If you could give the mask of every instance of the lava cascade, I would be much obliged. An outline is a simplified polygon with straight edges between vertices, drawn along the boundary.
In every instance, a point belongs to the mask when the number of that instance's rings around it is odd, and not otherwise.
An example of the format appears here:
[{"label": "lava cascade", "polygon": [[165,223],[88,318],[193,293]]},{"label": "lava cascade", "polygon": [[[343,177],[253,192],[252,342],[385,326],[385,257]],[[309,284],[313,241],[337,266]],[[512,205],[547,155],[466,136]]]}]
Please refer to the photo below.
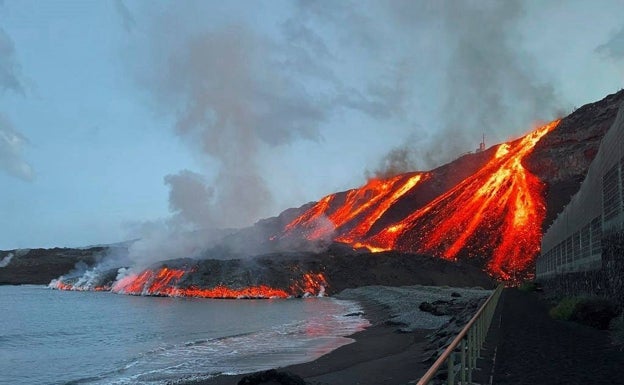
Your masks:
[{"label": "lava cascade", "polygon": [[301,235],[310,240],[316,240],[326,238],[335,235],[335,240],[346,243],[352,244],[357,242],[367,235],[373,225],[396,201],[409,191],[421,181],[427,178],[428,174],[424,173],[412,173],[410,174],[403,174],[386,180],[372,179],[363,187],[350,190],[343,194],[332,194],[325,197],[304,213],[286,226],[284,236]]},{"label": "lava cascade", "polygon": [[[431,201],[419,207],[414,207],[401,218],[386,224],[372,235],[370,229],[398,199],[409,191],[432,180],[430,173],[403,174],[387,180],[371,180],[362,188],[348,191],[342,202],[338,202],[342,193],[328,195],[307,211],[286,226],[283,236],[299,233],[312,241],[326,234],[329,228],[333,233],[333,239],[357,247],[365,247],[372,251],[395,250],[428,254],[452,260],[462,257],[482,259],[487,272],[499,279],[509,281],[523,278],[539,250],[541,238],[541,225],[545,216],[544,185],[538,178],[523,167],[522,162],[531,152],[540,139],[558,125],[558,120],[538,128],[520,139],[498,145],[491,158],[477,171]],[[332,226],[317,225],[321,218],[329,221]]]},{"label": "lava cascade", "polygon": [[53,281],[50,286],[54,289],[80,291],[108,291],[121,294],[155,296],[241,299],[242,298],[285,298],[301,296],[322,296],[328,284],[323,273],[305,273],[298,279],[293,280],[290,286],[286,289],[271,287],[267,285],[259,285],[234,288],[223,285],[207,288],[192,285],[186,286],[180,284],[183,278],[193,273],[195,269],[184,269],[172,268],[164,266],[158,269],[147,269],[137,274],[130,274],[118,280],[111,285],[93,287],[74,285],[61,279]]}]

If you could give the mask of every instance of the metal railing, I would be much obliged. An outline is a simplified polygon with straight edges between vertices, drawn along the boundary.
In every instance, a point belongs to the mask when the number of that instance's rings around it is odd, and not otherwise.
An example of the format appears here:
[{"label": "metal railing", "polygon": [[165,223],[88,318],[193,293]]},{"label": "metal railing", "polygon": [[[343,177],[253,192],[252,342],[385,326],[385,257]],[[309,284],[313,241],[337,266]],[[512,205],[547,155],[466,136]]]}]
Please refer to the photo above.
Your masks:
[{"label": "metal railing", "polygon": [[440,356],[418,382],[417,385],[427,385],[432,381],[440,369],[446,364],[448,372],[446,382],[449,385],[460,384],[464,385],[472,383],[472,375],[477,363],[477,358],[479,358],[483,342],[484,342],[488,331],[497,305],[504,286],[501,284],[495,290]]}]

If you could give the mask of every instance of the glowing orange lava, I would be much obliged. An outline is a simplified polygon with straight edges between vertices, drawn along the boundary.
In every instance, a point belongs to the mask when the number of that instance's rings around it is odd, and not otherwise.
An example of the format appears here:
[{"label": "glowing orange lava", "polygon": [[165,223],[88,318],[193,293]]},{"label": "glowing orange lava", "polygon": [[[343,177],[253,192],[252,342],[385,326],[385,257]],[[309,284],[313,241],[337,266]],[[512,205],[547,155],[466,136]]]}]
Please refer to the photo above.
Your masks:
[{"label": "glowing orange lava", "polygon": [[[292,235],[293,232],[298,231],[310,240],[314,240],[329,236],[336,232],[336,240],[346,243],[353,243],[365,236],[373,225],[395,202],[428,175],[423,173],[413,173],[400,175],[386,180],[372,179],[363,187],[347,191],[344,198],[336,194],[329,195],[323,198],[315,205],[285,227],[285,236]],[[342,198],[344,202],[336,202]]]},{"label": "glowing orange lava", "polygon": [[50,286],[56,289],[63,290],[85,291],[89,290],[102,291],[109,291],[121,294],[178,297],[221,298],[235,299],[240,298],[286,298],[298,296],[323,296],[325,289],[328,285],[325,276],[321,273],[304,273],[301,278],[294,280],[288,289],[275,288],[265,285],[261,285],[238,288],[232,288],[222,285],[209,288],[204,288],[196,286],[181,286],[180,282],[185,275],[195,271],[191,269],[177,269],[165,267],[155,270],[147,269],[137,274],[130,274],[118,280],[110,287],[98,287],[94,288],[77,286],[58,280],[54,281]]},{"label": "glowing orange lava", "polygon": [[338,194],[329,195],[286,227],[286,235],[304,227],[302,233],[310,239],[315,239],[317,232],[306,232],[311,226],[309,221],[315,218],[326,217],[334,226],[335,233],[333,239],[357,247],[366,247],[371,251],[396,250],[429,254],[452,260],[462,256],[487,260],[486,268],[489,273],[502,280],[513,280],[516,273],[526,271],[539,251],[541,236],[541,227],[546,211],[543,194],[543,183],[523,167],[522,162],[532,151],[539,140],[558,125],[558,120],[543,126],[520,139],[499,145],[487,163],[477,171],[452,188],[423,206],[415,207],[400,220],[387,224],[374,234],[370,234],[371,228],[392,205],[399,198],[419,183],[426,182],[430,174],[413,174],[406,180],[404,174],[385,181],[374,180],[359,189],[348,191],[343,204],[335,205]]}]

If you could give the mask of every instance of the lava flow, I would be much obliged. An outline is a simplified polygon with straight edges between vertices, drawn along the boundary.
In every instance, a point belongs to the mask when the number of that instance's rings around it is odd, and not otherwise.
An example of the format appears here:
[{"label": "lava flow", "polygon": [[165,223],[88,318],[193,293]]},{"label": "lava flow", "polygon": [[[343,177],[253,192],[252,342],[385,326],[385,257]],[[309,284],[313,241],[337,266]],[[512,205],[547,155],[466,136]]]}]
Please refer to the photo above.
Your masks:
[{"label": "lava flow", "polygon": [[517,140],[499,145],[481,168],[426,204],[414,205],[400,217],[390,222],[386,220],[381,228],[371,233],[373,226],[395,202],[409,191],[427,183],[441,183],[430,173],[416,173],[400,175],[388,180],[373,180],[361,188],[349,191],[344,198],[339,193],[327,196],[287,226],[283,236],[298,232],[312,240],[324,235],[318,228],[325,229],[331,226],[318,227],[316,223],[320,217],[331,221],[334,240],[350,244],[355,247],[367,247],[370,251],[395,250],[427,254],[453,260],[463,257],[478,258],[490,274],[501,280],[514,280],[526,274],[540,247],[541,235],[541,226],[545,216],[544,185],[538,178],[523,167],[522,162],[532,151],[539,140],[558,125],[559,121],[554,121]]},{"label": "lava flow", "polygon": [[223,285],[207,288],[191,285],[186,286],[181,284],[184,277],[193,273],[195,269],[181,269],[162,267],[156,270],[147,269],[138,274],[130,274],[114,282],[111,286],[91,287],[77,285],[67,282],[62,279],[54,280],[49,286],[55,289],[81,291],[109,291],[121,294],[156,296],[214,298],[228,298],[232,299],[245,298],[285,298],[301,296],[323,296],[325,289],[328,285],[325,276],[321,273],[305,273],[300,278],[293,280],[287,289],[276,288],[265,285],[246,286],[239,288],[233,288]]},{"label": "lava flow", "polygon": [[423,173],[413,173],[400,175],[386,180],[372,179],[363,187],[347,191],[344,196],[337,194],[328,195],[299,217],[294,220],[286,226],[284,236],[289,236],[295,233],[301,234],[310,240],[315,240],[330,236],[335,233],[335,240],[346,243],[355,243],[366,235],[374,224],[395,202],[428,175]]}]

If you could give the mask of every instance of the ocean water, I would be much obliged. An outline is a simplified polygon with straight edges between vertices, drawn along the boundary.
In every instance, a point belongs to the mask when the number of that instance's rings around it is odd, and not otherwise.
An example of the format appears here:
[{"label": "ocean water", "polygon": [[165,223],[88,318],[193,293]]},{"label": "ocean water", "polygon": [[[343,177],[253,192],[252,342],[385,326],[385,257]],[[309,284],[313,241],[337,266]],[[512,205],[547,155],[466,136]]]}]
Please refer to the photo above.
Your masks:
[{"label": "ocean water", "polygon": [[126,296],[109,293],[58,291],[42,286],[0,286],[0,384],[162,384],[191,379],[204,379],[217,374],[238,374],[309,361],[353,341],[345,337],[368,326],[368,321],[360,316],[347,315],[361,311],[357,303],[329,298],[317,298],[278,300],[223,300]]}]

